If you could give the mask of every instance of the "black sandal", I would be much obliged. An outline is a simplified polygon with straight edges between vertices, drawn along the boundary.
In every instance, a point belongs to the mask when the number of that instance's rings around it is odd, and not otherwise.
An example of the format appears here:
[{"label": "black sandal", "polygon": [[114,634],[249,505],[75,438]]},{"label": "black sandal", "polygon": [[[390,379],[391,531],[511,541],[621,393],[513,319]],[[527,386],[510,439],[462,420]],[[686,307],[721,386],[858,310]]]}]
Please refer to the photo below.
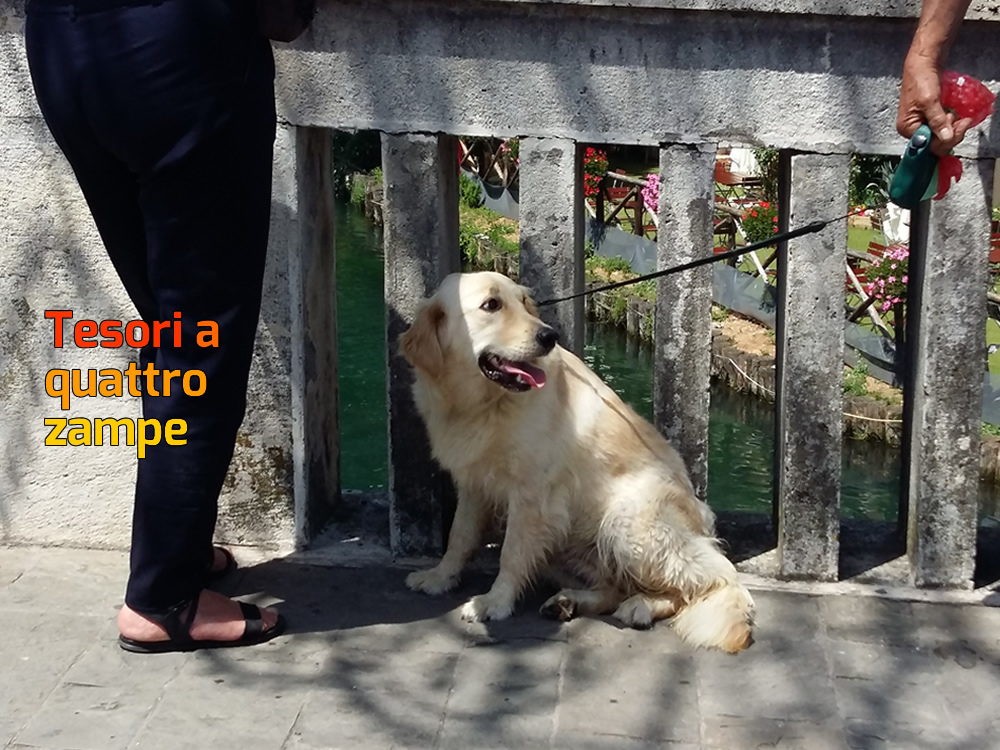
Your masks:
[{"label": "black sandal", "polygon": [[238,602],[245,622],[245,632],[239,639],[222,641],[214,640],[196,640],[191,637],[190,630],[196,615],[199,599],[197,598],[189,604],[183,603],[175,607],[162,616],[143,615],[165,629],[169,639],[161,641],[139,641],[119,635],[119,644],[122,649],[130,652],[147,654],[177,652],[188,652],[197,650],[257,645],[271,640],[284,632],[286,625],[285,619],[279,614],[276,623],[272,628],[265,630],[260,607],[240,601]]},{"label": "black sandal", "polygon": [[209,574],[209,582],[215,582],[227,576],[238,568],[237,563],[234,556],[227,548],[219,546],[213,546],[213,558],[212,562],[214,563],[214,551],[217,550],[221,552],[226,559],[226,563],[224,567],[217,571],[212,571],[210,565]]}]

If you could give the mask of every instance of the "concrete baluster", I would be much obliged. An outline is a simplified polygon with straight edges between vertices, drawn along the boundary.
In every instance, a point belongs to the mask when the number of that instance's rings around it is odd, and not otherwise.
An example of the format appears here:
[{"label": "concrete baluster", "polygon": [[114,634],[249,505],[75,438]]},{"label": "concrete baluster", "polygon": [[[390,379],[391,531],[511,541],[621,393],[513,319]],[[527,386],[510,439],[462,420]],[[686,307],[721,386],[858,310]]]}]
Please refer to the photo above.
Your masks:
[{"label": "concrete baluster", "polygon": [[408,555],[437,554],[442,548],[444,517],[454,498],[450,478],[431,458],[425,428],[413,403],[411,391],[412,370],[398,353],[398,337],[407,329],[421,300],[432,294],[447,274],[460,270],[458,243],[458,156],[457,137],[444,135],[382,134],[384,201],[385,294],[386,304],[390,519],[390,543],[393,554]]},{"label": "concrete baluster", "polygon": [[[671,440],[684,459],[699,497],[705,498],[708,479],[708,441],[711,341],[712,265],[666,276],[657,280],[655,319],[654,382],[654,421],[658,429]],[[657,267],[662,269],[713,254],[714,175],[715,146],[670,144],[661,148]]]},{"label": "concrete baluster", "polygon": [[[519,214],[520,218],[520,282],[531,289],[537,301],[583,291],[585,280],[583,258],[584,233],[581,159],[575,142],[567,139],[526,137],[521,139],[519,148],[520,166]],[[584,300],[579,298],[542,308],[541,317],[560,332],[562,345],[578,354],[583,354]]]},{"label": "concrete baluster", "polygon": [[[788,579],[836,580],[838,576],[843,404],[844,294],[847,231],[843,222],[836,222],[817,233],[794,239],[780,248],[777,340],[776,473],[778,576]],[[796,229],[816,220],[832,218],[847,212],[849,156],[781,153],[782,223]]]},{"label": "concrete baluster", "polygon": [[[276,135],[269,263],[285,263],[287,270],[287,315],[290,331],[290,366],[291,379],[284,397],[290,399],[291,427],[291,477],[294,502],[294,540],[299,547],[307,544],[324,525],[339,497],[339,442],[334,234],[331,135],[328,129],[280,125]],[[274,320],[273,300],[284,297],[265,289],[263,314],[265,324]],[[248,402],[260,404],[256,391],[266,379],[252,379]],[[256,420],[255,409],[251,406],[250,415]],[[241,466],[240,454],[233,460]],[[272,447],[267,455],[276,455]]]},{"label": "concrete baluster", "polygon": [[980,455],[982,399],[990,214],[994,160],[963,160],[964,177],[941,202],[926,202],[915,215],[911,241],[908,299],[914,386],[907,395],[912,416],[908,437],[910,462],[908,470],[908,550],[913,584],[922,587],[971,588],[975,561]]}]

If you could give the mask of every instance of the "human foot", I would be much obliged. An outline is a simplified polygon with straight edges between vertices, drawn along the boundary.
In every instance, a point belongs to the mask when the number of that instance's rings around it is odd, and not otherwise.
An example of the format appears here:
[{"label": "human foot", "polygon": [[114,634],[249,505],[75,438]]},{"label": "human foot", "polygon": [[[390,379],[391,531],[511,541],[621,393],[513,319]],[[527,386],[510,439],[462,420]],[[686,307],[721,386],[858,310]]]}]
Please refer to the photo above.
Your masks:
[{"label": "human foot", "polygon": [[284,631],[284,619],[273,609],[257,607],[233,600],[215,592],[203,590],[196,604],[175,612],[163,617],[153,619],[138,613],[124,604],[117,617],[122,647],[134,651],[190,650],[209,647],[248,645],[269,640]]}]

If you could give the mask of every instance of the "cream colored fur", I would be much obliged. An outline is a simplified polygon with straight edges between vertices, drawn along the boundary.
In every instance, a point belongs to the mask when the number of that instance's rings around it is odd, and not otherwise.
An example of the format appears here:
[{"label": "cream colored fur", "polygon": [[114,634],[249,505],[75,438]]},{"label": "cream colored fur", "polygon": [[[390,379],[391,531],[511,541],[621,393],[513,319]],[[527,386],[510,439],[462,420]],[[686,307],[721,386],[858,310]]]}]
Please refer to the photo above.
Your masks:
[{"label": "cream colored fur", "polygon": [[[640,417],[576,356],[559,346],[545,354],[535,338],[543,324],[526,290],[500,273],[452,274],[420,309],[412,327],[400,338],[401,352],[415,369],[414,398],[426,424],[434,456],[453,476],[458,492],[458,504],[445,555],[436,567],[409,575],[408,587],[435,595],[455,587],[465,564],[479,546],[484,525],[497,512],[507,520],[498,574],[489,593],[473,597],[461,610],[465,620],[506,619],[530,581],[554,568],[571,570],[588,581],[585,587],[564,588],[541,607],[544,614],[559,618],[610,613],[629,626],[644,628],[669,617],[677,632],[691,644],[736,652],[750,646],[754,602],[714,538],[714,513],[697,498],[680,456],[653,426]],[[513,393],[484,376],[477,361],[484,352],[533,364],[547,373],[544,387]]]}]

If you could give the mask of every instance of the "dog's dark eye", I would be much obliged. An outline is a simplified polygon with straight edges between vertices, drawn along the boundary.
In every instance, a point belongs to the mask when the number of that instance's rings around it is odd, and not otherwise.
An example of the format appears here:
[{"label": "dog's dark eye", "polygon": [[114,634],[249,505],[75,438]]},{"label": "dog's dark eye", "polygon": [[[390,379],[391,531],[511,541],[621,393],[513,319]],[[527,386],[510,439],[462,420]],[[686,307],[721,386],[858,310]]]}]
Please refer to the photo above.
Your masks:
[{"label": "dog's dark eye", "polygon": [[499,299],[495,298],[490,298],[481,304],[480,309],[489,312],[495,312],[501,309],[502,305]]}]

